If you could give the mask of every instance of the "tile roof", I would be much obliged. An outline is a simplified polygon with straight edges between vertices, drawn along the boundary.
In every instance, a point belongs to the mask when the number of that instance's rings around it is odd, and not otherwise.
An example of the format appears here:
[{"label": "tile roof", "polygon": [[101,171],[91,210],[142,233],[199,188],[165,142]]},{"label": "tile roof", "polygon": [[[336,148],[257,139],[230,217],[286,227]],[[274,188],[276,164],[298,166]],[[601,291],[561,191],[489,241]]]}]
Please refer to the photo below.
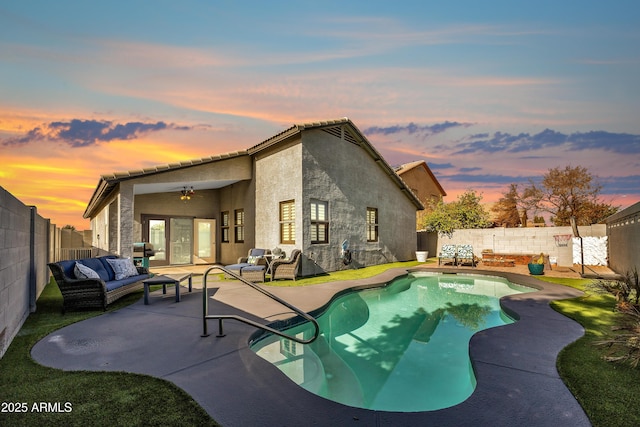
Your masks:
[{"label": "tile roof", "polygon": [[245,155],[252,155],[289,138],[294,137],[304,130],[329,127],[333,127],[337,125],[348,125],[355,136],[357,143],[367,151],[377,163],[408,197],[419,210],[425,208],[417,197],[394,170],[382,157],[347,116],[339,119],[295,124],[289,128],[245,150],[221,154],[197,159],[133,170],[102,175],[84,213],[84,218],[89,218],[95,209],[106,200],[119,182],[165,172],[181,169]]}]

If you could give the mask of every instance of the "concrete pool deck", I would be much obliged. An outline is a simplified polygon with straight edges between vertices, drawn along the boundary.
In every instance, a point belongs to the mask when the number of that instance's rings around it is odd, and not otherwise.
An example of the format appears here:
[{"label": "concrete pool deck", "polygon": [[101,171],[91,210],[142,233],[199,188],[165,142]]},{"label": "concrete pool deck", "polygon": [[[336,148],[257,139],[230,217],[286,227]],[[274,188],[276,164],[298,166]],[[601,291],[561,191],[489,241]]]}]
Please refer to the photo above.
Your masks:
[{"label": "concrete pool deck", "polygon": [[[469,399],[453,407],[429,412],[406,413],[375,411],[350,407],[321,398],[297,386],[275,367],[255,354],[247,344],[255,328],[233,321],[224,321],[226,337],[216,338],[217,322],[209,321],[209,336],[203,338],[202,289],[182,293],[182,301],[177,304],[169,291],[166,296],[159,291],[151,293],[151,305],[144,305],[142,300],[122,309],[67,326],[49,335],[34,346],[32,356],[38,363],[63,370],[120,371],[145,374],[171,381],[191,395],[215,420],[225,427],[261,425],[295,426],[302,425],[329,426],[396,426],[419,425],[455,426],[515,426],[589,426],[590,422],[580,406],[561,380],[556,369],[556,358],[560,350],[583,335],[582,326],[550,309],[549,301],[582,295],[578,290],[541,281],[529,276],[493,270],[424,268],[436,272],[486,274],[505,277],[512,282],[539,288],[538,292],[508,296],[502,300],[505,309],[518,314],[520,320],[513,324],[476,333],[470,343],[470,352],[477,379],[477,388]],[[209,284],[209,314],[239,314],[263,323],[290,316],[287,310],[239,282],[223,281]],[[385,283],[407,270],[393,269],[373,278],[300,287],[267,287],[269,291],[307,312],[323,306],[337,293],[349,288]],[[140,402],[150,406],[154,402]]]}]

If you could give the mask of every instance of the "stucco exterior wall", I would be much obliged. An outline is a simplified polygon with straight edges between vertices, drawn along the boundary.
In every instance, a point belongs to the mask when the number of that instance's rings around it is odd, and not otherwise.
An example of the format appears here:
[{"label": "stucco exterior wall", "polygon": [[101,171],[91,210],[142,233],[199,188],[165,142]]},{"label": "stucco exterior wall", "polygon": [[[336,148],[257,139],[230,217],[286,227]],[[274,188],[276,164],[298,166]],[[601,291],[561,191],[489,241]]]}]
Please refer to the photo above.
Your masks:
[{"label": "stucco exterior wall", "polygon": [[422,203],[426,206],[429,201],[432,200],[438,201],[442,196],[438,187],[426,170],[421,166],[417,166],[401,174],[401,178],[414,193]]},{"label": "stucco exterior wall", "polygon": [[637,203],[613,215],[607,219],[607,233],[609,242],[609,259],[610,267],[619,274],[625,274],[634,270],[640,271],[640,203]]},{"label": "stucco exterior wall", "polygon": [[138,239],[142,239],[141,225],[141,215],[150,214],[199,218],[216,218],[219,213],[219,209],[220,203],[218,190],[199,190],[190,200],[186,201],[180,200],[178,192],[170,193],[159,193],[139,195],[135,196],[134,218],[138,224],[139,232],[134,235]]},{"label": "stucco exterior wall", "polygon": [[[415,206],[398,188],[364,149],[320,130],[308,130],[276,152],[266,152],[256,159],[256,246],[271,249],[278,246],[288,254],[295,248],[301,249],[304,255],[300,274],[305,275],[414,258],[416,247],[415,224]],[[329,244],[310,244],[310,205],[312,200],[328,201],[329,231]],[[295,199],[296,215],[296,245],[280,244],[279,202]],[[368,243],[366,239],[366,207],[378,208],[379,218],[379,241]],[[340,251],[343,240],[348,240],[353,254],[353,264],[346,266],[342,264]]]},{"label": "stucco exterior wall", "polygon": [[[219,262],[226,265],[236,263],[239,257],[245,257],[250,249],[257,246],[255,242],[255,233],[256,215],[254,199],[255,185],[253,180],[241,181],[218,190],[220,202],[218,212],[216,215],[218,231],[217,232],[217,252],[219,255]],[[233,225],[234,217],[234,209],[244,209],[245,225],[245,238],[244,243],[235,242]],[[229,225],[230,243],[221,243],[222,236],[220,232],[221,222],[220,213],[224,211],[229,211]]]},{"label": "stucco exterior wall", "polygon": [[[285,251],[288,256],[294,248],[302,249],[302,214],[303,210],[302,199],[303,195],[302,190],[303,171],[302,164],[302,148],[298,138],[275,151],[268,151],[257,156],[255,163],[255,205],[256,209],[255,238],[256,247],[271,249],[278,247]],[[295,221],[296,237],[296,245],[282,244],[280,240],[280,226],[279,217],[280,201],[295,200],[296,217]]]},{"label": "stucco exterior wall", "polygon": [[[329,244],[311,244],[309,233],[304,233],[305,237],[302,243],[302,250],[322,268],[328,271],[414,259],[416,247],[415,220],[416,207],[363,148],[316,129],[302,133],[303,205],[303,230],[310,230],[310,203],[312,199],[329,202]],[[366,213],[368,207],[378,208],[379,242],[366,242]],[[345,266],[341,261],[340,251],[343,240],[348,240],[354,265]],[[312,262],[308,262],[303,272],[307,274],[317,273]]]}]

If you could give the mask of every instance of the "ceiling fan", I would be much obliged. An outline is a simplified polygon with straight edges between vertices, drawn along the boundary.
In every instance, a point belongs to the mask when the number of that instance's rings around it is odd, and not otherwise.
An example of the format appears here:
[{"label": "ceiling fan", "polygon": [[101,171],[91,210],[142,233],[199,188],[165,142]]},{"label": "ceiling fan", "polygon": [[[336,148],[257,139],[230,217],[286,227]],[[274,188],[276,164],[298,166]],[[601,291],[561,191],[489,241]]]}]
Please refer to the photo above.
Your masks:
[{"label": "ceiling fan", "polygon": [[193,186],[187,187],[186,185],[180,192],[180,199],[184,201],[187,201],[191,199],[191,198],[195,193]]}]

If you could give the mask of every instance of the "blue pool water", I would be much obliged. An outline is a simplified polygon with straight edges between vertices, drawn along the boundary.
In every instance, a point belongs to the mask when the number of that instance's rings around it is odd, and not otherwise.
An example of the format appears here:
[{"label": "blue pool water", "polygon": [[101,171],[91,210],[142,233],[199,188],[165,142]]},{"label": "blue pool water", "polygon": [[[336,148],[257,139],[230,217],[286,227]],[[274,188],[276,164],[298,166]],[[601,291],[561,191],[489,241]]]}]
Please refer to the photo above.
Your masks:
[{"label": "blue pool water", "polygon": [[[258,355],[271,362],[298,385],[322,397],[352,406],[377,410],[411,412],[435,410],[453,406],[467,399],[475,388],[476,383],[469,355],[469,341],[474,332],[511,323],[512,319],[499,308],[499,297],[534,290],[515,285],[502,278],[482,276],[442,275],[427,273],[413,273],[395,280],[384,287],[349,293],[335,300],[319,318],[321,336],[311,344],[304,345],[269,334],[252,343],[251,347]],[[307,338],[313,334],[313,328],[306,322],[291,329],[287,333]]]}]

